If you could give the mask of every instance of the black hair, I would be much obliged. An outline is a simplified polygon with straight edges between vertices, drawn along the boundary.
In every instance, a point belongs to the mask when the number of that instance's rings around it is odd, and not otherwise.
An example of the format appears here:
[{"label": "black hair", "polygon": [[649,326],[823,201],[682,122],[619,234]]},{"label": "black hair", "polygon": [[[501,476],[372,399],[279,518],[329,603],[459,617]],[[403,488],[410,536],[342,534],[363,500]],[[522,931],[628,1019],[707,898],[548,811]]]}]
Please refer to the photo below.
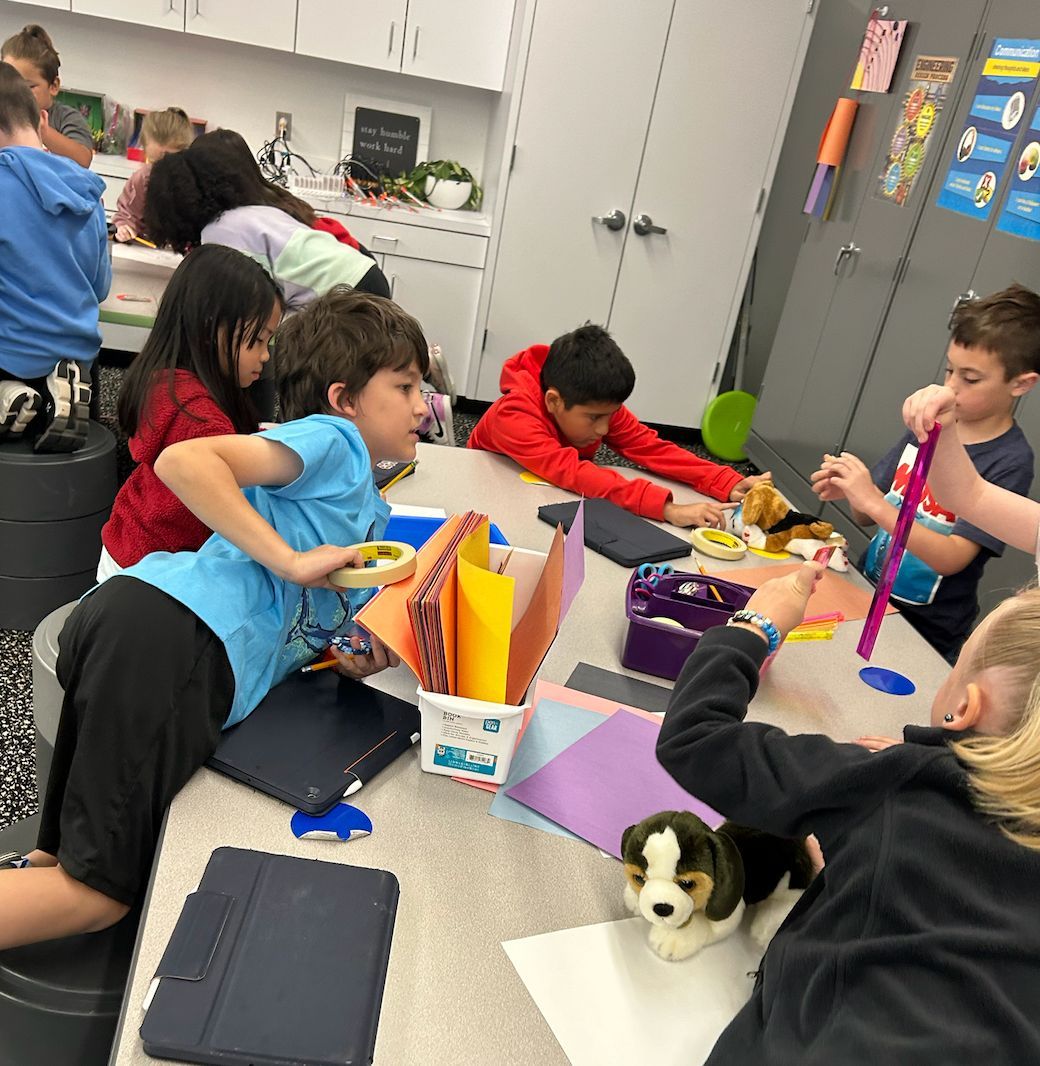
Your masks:
[{"label": "black hair", "polygon": [[188,370],[199,379],[239,433],[256,431],[258,417],[238,379],[238,350],[243,343],[255,344],[276,306],[284,309],[284,300],[276,284],[259,264],[239,251],[220,245],[205,245],[190,252],[174,272],[162,297],[154,324],[145,345],[126,373],[117,403],[117,417],[122,430],[131,437],[141,425],[153,388],[166,377],[171,400],[183,409],[175,395],[175,369]]},{"label": "black hair", "polygon": [[0,62],[0,130],[6,135],[12,135],[17,129],[28,128],[37,130],[40,123],[40,112],[32,93],[22,76],[13,66]]},{"label": "black hair", "polygon": [[635,383],[635,374],[631,363],[604,328],[592,324],[587,324],[554,340],[541,370],[540,381],[543,393],[550,388],[558,390],[566,408],[585,403],[624,403],[631,394]]}]

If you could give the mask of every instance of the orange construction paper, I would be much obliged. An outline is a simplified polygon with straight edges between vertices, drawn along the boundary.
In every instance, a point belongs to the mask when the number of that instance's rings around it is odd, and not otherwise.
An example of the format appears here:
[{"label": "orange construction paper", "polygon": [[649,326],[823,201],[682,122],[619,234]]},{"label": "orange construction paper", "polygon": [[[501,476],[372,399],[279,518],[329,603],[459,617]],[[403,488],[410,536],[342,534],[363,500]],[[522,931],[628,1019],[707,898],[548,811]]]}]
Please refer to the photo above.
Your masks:
[{"label": "orange construction paper", "polygon": [[818,149],[817,163],[836,167],[843,163],[851,134],[853,124],[859,105],[857,101],[845,98],[839,98],[823,132]]}]

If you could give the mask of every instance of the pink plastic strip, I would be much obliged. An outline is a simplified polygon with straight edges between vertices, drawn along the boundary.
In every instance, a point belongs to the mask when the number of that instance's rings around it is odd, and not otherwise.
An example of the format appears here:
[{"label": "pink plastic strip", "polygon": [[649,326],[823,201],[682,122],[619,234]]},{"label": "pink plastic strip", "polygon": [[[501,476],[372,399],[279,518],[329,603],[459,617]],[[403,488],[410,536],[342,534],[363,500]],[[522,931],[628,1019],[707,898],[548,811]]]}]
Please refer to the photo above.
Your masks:
[{"label": "pink plastic strip", "polygon": [[937,423],[930,433],[927,441],[919,446],[916,460],[908,480],[893,536],[890,542],[881,573],[857,648],[858,654],[869,662],[916,513],[926,486],[927,475],[933,458],[941,428]]}]

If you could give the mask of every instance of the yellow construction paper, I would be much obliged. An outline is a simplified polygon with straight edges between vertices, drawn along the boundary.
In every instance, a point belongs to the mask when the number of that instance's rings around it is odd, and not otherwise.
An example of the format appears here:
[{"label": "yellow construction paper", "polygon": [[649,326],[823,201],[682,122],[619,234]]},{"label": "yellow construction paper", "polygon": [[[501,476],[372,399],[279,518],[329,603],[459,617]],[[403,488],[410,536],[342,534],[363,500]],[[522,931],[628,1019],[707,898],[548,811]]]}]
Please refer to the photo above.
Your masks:
[{"label": "yellow construction paper", "polygon": [[550,486],[551,483],[531,472],[524,470],[519,475],[520,479],[526,483],[534,485],[545,486]]},{"label": "yellow construction paper", "polygon": [[508,669],[515,579],[488,571],[489,549],[489,524],[485,522],[460,544],[458,551],[457,590],[457,692],[459,696],[497,703],[505,703]]}]

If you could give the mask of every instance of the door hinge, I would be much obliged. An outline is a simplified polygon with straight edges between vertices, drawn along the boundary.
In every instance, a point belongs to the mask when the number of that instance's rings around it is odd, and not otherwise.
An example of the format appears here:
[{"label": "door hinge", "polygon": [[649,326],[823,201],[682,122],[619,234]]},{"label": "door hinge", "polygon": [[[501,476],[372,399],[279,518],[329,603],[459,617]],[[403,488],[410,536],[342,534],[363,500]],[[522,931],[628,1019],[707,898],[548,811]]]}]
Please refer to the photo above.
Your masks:
[{"label": "door hinge", "polygon": [[485,328],[482,340],[481,353],[485,352],[488,335],[488,329]]},{"label": "door hinge", "polygon": [[509,167],[509,172],[511,173],[514,167],[516,158],[517,149],[517,145],[515,142],[512,147],[510,160]]},{"label": "door hinge", "polygon": [[753,213],[756,214],[762,210],[766,197],[766,189],[761,186],[758,196],[757,202]]},{"label": "door hinge", "polygon": [[814,9],[815,5],[815,0],[807,0],[806,13],[812,13]]},{"label": "door hinge", "polygon": [[709,384],[714,385],[719,375],[720,369],[722,364],[721,360],[716,363],[711,380]]}]

